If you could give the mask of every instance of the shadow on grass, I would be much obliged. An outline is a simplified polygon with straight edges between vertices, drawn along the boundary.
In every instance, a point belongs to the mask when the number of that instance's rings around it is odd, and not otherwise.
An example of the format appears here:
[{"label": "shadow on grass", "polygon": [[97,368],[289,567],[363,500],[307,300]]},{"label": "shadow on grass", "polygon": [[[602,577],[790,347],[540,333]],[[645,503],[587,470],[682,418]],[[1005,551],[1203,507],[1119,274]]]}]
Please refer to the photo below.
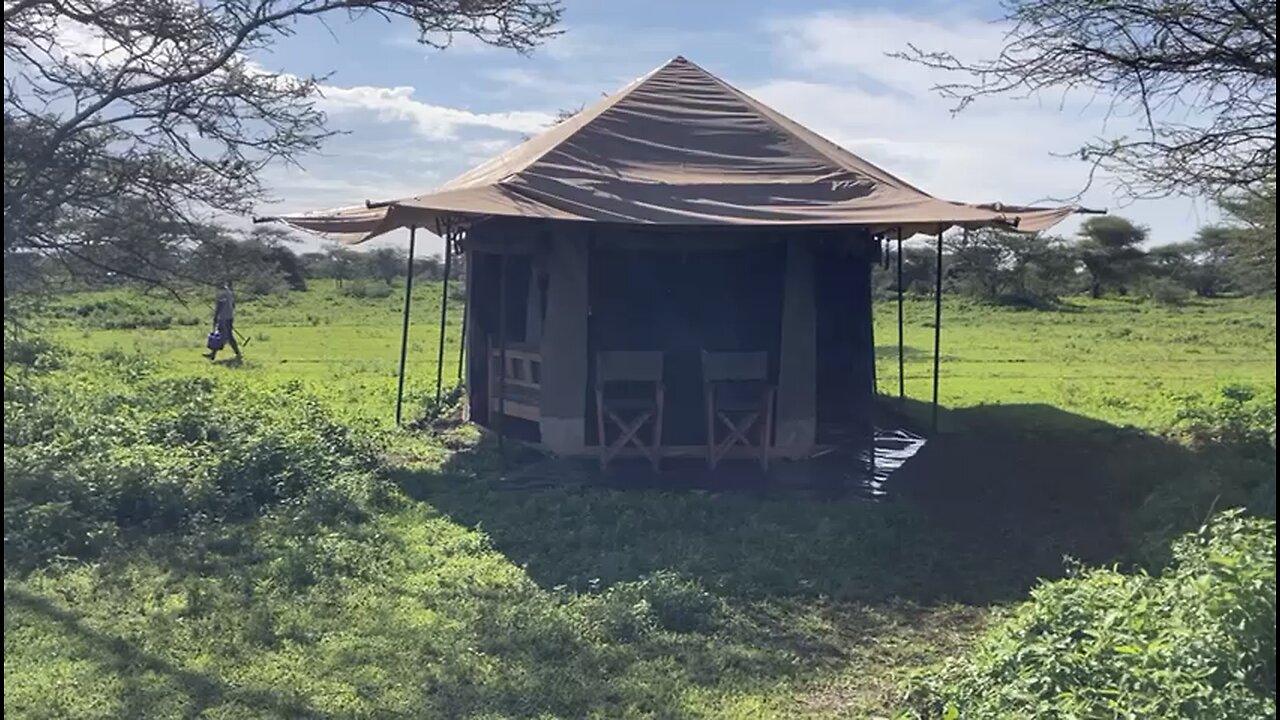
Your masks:
[{"label": "shadow on grass", "polygon": [[[591,589],[669,569],[694,578],[719,595],[739,599],[810,597],[877,602],[894,599],[926,604],[949,600],[982,605],[1019,599],[1040,579],[1062,576],[1065,556],[1093,564],[1127,563],[1139,559],[1150,532],[1176,534],[1202,521],[1213,499],[1196,498],[1204,505],[1181,508],[1181,517],[1161,519],[1167,527],[1151,528],[1142,516],[1143,499],[1156,487],[1219,471],[1217,459],[1164,439],[1071,414],[1047,405],[1006,405],[947,411],[944,426],[965,429],[938,435],[889,480],[890,501],[878,503],[852,498],[834,499],[805,492],[769,491],[750,479],[757,472],[743,465],[744,492],[720,481],[713,491],[682,491],[678,485],[632,490],[575,483],[546,487],[512,487],[497,479],[493,449],[487,445],[456,456],[439,471],[398,471],[394,477],[409,495],[430,503],[458,523],[487,533],[497,548],[545,588]],[[908,408],[909,416],[920,416],[926,407]]]},{"label": "shadow on grass", "polygon": [[[124,638],[94,629],[83,622],[79,615],[57,605],[48,598],[6,583],[4,594],[6,624],[17,623],[19,614],[29,614],[33,619],[24,623],[54,623],[102,669],[125,679],[120,710],[123,717],[154,717],[157,708],[152,704],[157,694],[167,694],[161,686],[168,685],[176,688],[185,705],[180,714],[187,717],[197,717],[209,708],[228,704],[243,710],[275,717],[321,717],[319,712],[297,698],[289,696],[287,688],[265,689],[230,685],[213,675],[181,667],[161,657],[148,653]],[[149,675],[158,676],[159,683],[142,681]]]},{"label": "shadow on grass", "polygon": [[[1143,500],[1154,490],[1207,474],[1239,471],[1216,456],[1042,406],[1028,405],[949,411],[947,426],[964,430],[938,435],[891,479],[891,499],[879,502],[723,481],[713,491],[666,486],[643,489],[585,484],[515,486],[502,478],[491,445],[456,454],[437,470],[396,469],[392,476],[408,494],[423,501],[367,518],[311,527],[280,516],[238,533],[230,524],[199,535],[159,539],[144,552],[122,553],[91,582],[82,571],[67,581],[69,603],[6,581],[6,631],[35,627],[46,637],[65,636],[55,653],[95,663],[93,672],[119,677],[124,689],[110,691],[131,716],[196,715],[203,711],[294,717],[346,716],[457,717],[488,713],[512,717],[712,716],[739,698],[776,704],[741,707],[739,717],[770,717],[798,703],[816,717],[885,715],[893,709],[895,672],[959,652],[982,625],[981,606],[1020,599],[1037,578],[1061,575],[1063,554],[1094,563],[1127,562],[1150,526]],[[136,626],[137,643],[104,629],[155,595],[152,569],[162,569],[163,587],[188,597],[184,618],[200,641],[183,650],[162,615]],[[1205,515],[1198,495],[1161,522],[1193,525]],[[254,687],[229,680],[251,662]],[[173,644],[181,664],[147,651]],[[36,587],[59,588],[51,576]]]}]

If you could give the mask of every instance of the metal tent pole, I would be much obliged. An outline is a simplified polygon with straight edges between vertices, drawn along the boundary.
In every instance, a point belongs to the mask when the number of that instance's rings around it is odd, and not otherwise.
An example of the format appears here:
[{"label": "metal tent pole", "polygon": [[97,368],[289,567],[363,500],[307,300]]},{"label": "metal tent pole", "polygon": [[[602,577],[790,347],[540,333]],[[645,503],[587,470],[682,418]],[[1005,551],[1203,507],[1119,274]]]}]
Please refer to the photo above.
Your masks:
[{"label": "metal tent pole", "polygon": [[[935,433],[938,428],[940,354],[940,339],[941,325],[943,270],[943,249],[942,244],[943,232],[940,227],[937,237],[936,244],[935,304],[934,332],[933,382],[932,393],[931,424],[932,429]],[[969,232],[966,227],[965,232]]]},{"label": "metal tent pole", "polygon": [[900,405],[905,405],[905,362],[904,339],[904,299],[903,276],[903,246],[902,229],[900,225],[897,230],[897,253],[896,262],[898,354],[898,388]]},{"label": "metal tent pole", "polygon": [[446,223],[444,236],[445,242],[445,252],[443,276],[440,321],[438,339],[437,373],[435,395],[436,406],[438,411],[442,392],[443,370],[447,317],[448,293],[451,268],[452,264],[452,226]]},{"label": "metal tent pole", "polygon": [[457,380],[461,382],[464,377],[464,364],[467,353],[468,334],[467,335],[471,301],[470,294],[471,283],[470,281],[469,254],[462,253],[459,260],[461,264],[464,302],[463,314],[459,347]]},{"label": "metal tent pole", "polygon": [[411,226],[409,249],[407,262],[405,299],[403,315],[402,338],[399,363],[399,372],[395,416],[395,422],[398,427],[402,424],[402,408],[407,350],[407,341],[410,322],[410,316],[414,267],[414,259],[416,240],[416,226]]}]

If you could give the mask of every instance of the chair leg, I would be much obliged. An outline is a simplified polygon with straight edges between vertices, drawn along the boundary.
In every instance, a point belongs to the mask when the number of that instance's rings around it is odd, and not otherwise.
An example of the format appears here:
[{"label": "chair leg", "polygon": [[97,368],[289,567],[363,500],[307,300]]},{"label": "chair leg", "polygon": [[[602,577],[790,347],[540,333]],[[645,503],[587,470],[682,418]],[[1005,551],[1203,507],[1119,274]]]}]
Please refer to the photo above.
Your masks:
[{"label": "chair leg", "polygon": [[707,434],[706,441],[708,467],[713,470],[716,468],[716,442],[715,438],[716,416],[714,405],[714,388],[710,385],[704,386],[704,394],[706,413]]},{"label": "chair leg", "polygon": [[761,447],[761,466],[764,471],[768,470],[772,436],[772,420],[773,414],[774,394],[772,388],[765,390],[764,415],[762,425],[762,434],[760,443]]},{"label": "chair leg", "polygon": [[651,461],[655,472],[660,472],[660,468],[662,456],[662,438],[664,414],[664,389],[660,383],[656,391],[656,403],[651,449]]},{"label": "chair leg", "polygon": [[597,426],[599,458],[601,470],[606,472],[608,464],[608,456],[607,451],[608,447],[605,428],[605,413],[603,397],[603,393],[601,389],[597,387],[596,392]]}]

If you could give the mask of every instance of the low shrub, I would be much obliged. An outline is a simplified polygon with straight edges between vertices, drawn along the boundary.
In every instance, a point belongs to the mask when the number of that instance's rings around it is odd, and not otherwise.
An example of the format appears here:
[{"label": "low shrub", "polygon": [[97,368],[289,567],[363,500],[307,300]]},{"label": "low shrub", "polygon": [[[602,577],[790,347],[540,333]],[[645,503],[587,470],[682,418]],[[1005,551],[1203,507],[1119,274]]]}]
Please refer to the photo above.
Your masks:
[{"label": "low shrub", "polygon": [[1060,306],[1060,300],[1055,296],[1038,294],[1027,291],[1025,292],[1013,292],[1001,294],[993,298],[992,302],[998,306],[1024,310],[1054,310]]},{"label": "low shrub", "polygon": [[208,377],[164,377],[154,373],[145,361],[119,357],[97,366],[5,380],[4,403],[5,559],[7,567],[29,568],[59,557],[91,558],[132,534],[154,534],[253,516],[279,508],[317,522],[348,518],[385,498],[381,482],[374,474],[374,453],[361,438],[335,420],[297,384],[257,390],[229,380],[219,383]]},{"label": "low shrub", "polygon": [[1228,445],[1238,450],[1255,453],[1274,452],[1276,440],[1276,392],[1274,386],[1265,388],[1234,384],[1222,387],[1215,395],[1191,395],[1180,398],[1171,425],[1173,432],[1194,446]]},{"label": "low shrub", "polygon": [[647,575],[639,580],[616,583],[598,596],[587,598],[584,603],[585,614],[613,641],[626,642],[637,640],[657,630],[679,633],[709,632],[715,629],[725,617],[726,609],[722,600],[705,589],[697,580],[672,571],[660,570]]},{"label": "low shrub", "polygon": [[1005,619],[992,627],[968,656],[950,662],[939,672],[918,678],[908,686],[908,717],[1035,717],[1039,718],[1122,717],[1270,718],[1275,716],[1276,544],[1275,523],[1228,510],[1174,544],[1172,565],[1161,575],[1127,574],[1108,569],[1076,570],[1067,579],[1042,584]]},{"label": "low shrub", "polygon": [[53,370],[62,365],[64,352],[60,347],[43,336],[33,334],[9,333],[6,328],[6,336],[4,342],[4,363],[6,367],[15,366],[38,370]]},{"label": "low shrub", "polygon": [[159,301],[142,296],[127,299],[119,296],[109,296],[59,308],[56,314],[69,318],[86,327],[111,330],[128,329],[165,329],[175,326],[190,326],[198,323],[199,319],[191,312],[175,311],[179,306],[171,302]]},{"label": "low shrub", "polygon": [[1186,304],[1191,298],[1192,292],[1188,287],[1170,278],[1155,278],[1146,282],[1142,292],[1155,302],[1161,305],[1176,307]]},{"label": "low shrub", "polygon": [[393,294],[394,288],[388,284],[371,280],[355,280],[343,284],[340,291],[343,295],[354,298],[367,299],[376,299],[387,298]]}]

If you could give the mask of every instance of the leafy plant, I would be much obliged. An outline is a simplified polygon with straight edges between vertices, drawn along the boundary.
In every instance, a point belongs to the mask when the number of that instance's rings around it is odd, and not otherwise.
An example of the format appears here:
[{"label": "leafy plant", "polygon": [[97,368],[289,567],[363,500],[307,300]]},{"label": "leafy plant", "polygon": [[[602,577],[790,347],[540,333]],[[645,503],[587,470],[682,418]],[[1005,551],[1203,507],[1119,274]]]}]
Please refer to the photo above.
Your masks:
[{"label": "leafy plant", "polygon": [[4,400],[5,565],[31,567],[58,557],[91,558],[130,535],[172,532],[285,507],[321,523],[357,514],[381,497],[371,449],[294,383],[277,389],[254,389],[201,377],[174,378],[157,375],[146,361],[120,355],[96,367],[6,380]]},{"label": "leafy plant", "polygon": [[1075,570],[1072,577],[1034,588],[1029,600],[992,628],[968,656],[947,663],[938,674],[918,678],[908,691],[909,710],[917,717],[1035,717],[1039,718],[1128,717],[1266,718],[1275,716],[1276,540],[1275,521],[1248,518],[1238,511],[1228,511],[1174,544],[1174,562],[1161,576],[1122,573],[1111,569]]}]

